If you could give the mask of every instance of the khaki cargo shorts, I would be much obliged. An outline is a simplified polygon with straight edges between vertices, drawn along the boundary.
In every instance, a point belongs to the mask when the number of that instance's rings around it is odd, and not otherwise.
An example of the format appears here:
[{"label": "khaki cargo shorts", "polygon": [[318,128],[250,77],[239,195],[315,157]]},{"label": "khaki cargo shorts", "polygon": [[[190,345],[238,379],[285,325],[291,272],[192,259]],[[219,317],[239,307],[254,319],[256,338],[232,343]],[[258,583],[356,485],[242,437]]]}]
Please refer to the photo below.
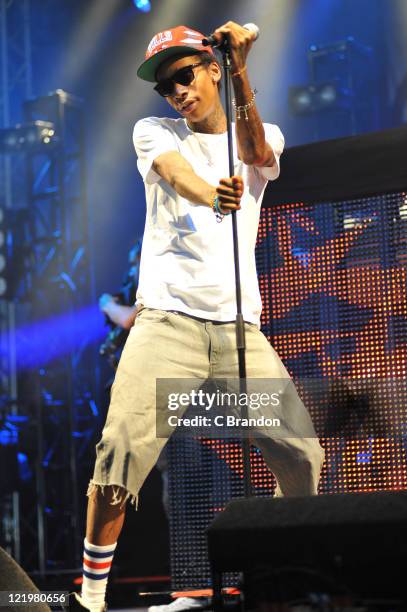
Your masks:
[{"label": "khaki cargo shorts", "polygon": [[[88,488],[88,496],[97,487],[113,485],[114,503],[136,502],[141,486],[156,462],[167,440],[156,436],[156,410],[167,409],[156,405],[156,379],[211,379],[238,378],[238,363],[234,322],[226,323],[206,321],[177,312],[142,308],[130,333],[122,354],[112,389],[110,406],[100,442],[96,446],[97,457],[93,477]],[[266,463],[277,479],[277,495],[301,495],[316,494],[324,453],[318,441],[306,408],[297,395],[296,409],[302,423],[306,423],[308,431],[307,437],[302,437],[303,428],[296,422],[287,423],[293,436],[278,439],[263,437],[253,441],[261,450]],[[289,379],[289,375],[279,357],[266,338],[254,324],[245,323],[247,378]]]}]

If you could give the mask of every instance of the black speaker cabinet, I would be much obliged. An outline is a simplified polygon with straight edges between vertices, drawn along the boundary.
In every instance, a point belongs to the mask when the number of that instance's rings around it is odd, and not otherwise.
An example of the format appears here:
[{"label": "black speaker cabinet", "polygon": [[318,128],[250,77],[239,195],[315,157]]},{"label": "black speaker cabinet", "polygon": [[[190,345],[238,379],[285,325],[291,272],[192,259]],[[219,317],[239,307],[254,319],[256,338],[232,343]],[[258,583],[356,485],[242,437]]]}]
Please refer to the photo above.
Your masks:
[{"label": "black speaker cabinet", "polygon": [[282,589],[293,595],[300,582],[305,590],[319,588],[326,592],[333,591],[367,597],[405,597],[407,569],[407,491],[328,495],[296,498],[261,498],[239,499],[230,502],[211,524],[207,531],[210,562],[214,578],[214,588],[219,587],[221,573],[227,571],[243,571],[246,584],[254,585],[257,592],[271,593]]},{"label": "black speaker cabinet", "polygon": [[[38,589],[20,566],[0,547],[0,591],[6,591],[39,593]],[[48,605],[41,603],[7,607],[0,606],[0,610],[11,610],[14,612],[50,612]]]}]

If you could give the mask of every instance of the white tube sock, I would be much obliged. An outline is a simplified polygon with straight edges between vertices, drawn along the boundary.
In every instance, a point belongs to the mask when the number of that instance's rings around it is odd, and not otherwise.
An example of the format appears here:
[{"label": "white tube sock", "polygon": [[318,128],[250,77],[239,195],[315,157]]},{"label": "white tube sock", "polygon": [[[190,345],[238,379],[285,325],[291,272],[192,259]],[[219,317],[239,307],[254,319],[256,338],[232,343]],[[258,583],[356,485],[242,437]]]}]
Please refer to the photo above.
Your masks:
[{"label": "white tube sock", "polygon": [[84,544],[83,573],[82,594],[83,604],[93,612],[100,612],[104,609],[105,595],[109,573],[112,563],[114,553],[117,543],[105,546],[99,546],[89,543],[85,537]]}]

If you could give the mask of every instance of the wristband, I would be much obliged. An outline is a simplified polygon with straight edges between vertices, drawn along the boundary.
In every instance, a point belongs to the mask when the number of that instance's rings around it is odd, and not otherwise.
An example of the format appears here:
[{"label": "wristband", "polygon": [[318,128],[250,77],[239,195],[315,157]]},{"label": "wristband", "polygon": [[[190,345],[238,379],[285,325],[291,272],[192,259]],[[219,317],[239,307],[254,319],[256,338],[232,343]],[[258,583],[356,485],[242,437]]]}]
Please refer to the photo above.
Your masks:
[{"label": "wristband", "polygon": [[227,212],[223,212],[220,206],[218,194],[215,194],[212,201],[211,206],[212,209],[215,214],[217,222],[221,222],[223,219],[225,215],[230,214]]}]

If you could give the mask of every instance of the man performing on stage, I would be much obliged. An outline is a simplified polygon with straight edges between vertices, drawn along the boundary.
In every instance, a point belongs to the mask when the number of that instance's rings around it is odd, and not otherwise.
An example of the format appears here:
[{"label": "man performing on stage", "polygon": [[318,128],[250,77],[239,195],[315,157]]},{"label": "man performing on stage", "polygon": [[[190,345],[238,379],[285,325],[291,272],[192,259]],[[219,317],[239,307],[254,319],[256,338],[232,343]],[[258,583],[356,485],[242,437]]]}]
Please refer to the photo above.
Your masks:
[{"label": "man performing on stage", "polygon": [[[137,76],[155,84],[155,89],[181,117],[176,119],[150,117],[137,123],[134,130],[134,144],[138,159],[138,168],[145,182],[147,212],[137,301],[139,312],[124,349],[113,386],[108,416],[97,450],[95,470],[88,492],[89,499],[84,559],[84,577],[81,597],[76,596],[76,605],[95,611],[104,610],[106,584],[117,540],[123,524],[127,499],[136,504],[140,488],[156,462],[166,440],[156,437],[156,409],[156,382],[157,378],[221,379],[238,377],[235,325],[236,310],[231,221],[230,211],[237,210],[242,288],[242,303],[246,334],[247,378],[285,379],[289,376],[278,356],[259,329],[261,307],[254,253],[261,203],[267,181],[277,179],[284,140],[278,126],[262,123],[255,104],[255,92],[250,85],[246,62],[254,34],[235,23],[229,22],[216,30],[216,37],[227,37],[231,54],[231,73],[235,99],[236,121],[234,128],[235,176],[228,179],[226,120],[220,97],[221,69],[212,50],[201,45],[203,34],[182,26],[158,33],[151,41]],[[324,454],[314,433],[312,437],[302,437],[297,423],[290,423],[292,437],[255,439],[267,464],[277,479],[277,494],[289,496],[316,494]],[[313,429],[306,409],[301,405],[301,418]]]}]

